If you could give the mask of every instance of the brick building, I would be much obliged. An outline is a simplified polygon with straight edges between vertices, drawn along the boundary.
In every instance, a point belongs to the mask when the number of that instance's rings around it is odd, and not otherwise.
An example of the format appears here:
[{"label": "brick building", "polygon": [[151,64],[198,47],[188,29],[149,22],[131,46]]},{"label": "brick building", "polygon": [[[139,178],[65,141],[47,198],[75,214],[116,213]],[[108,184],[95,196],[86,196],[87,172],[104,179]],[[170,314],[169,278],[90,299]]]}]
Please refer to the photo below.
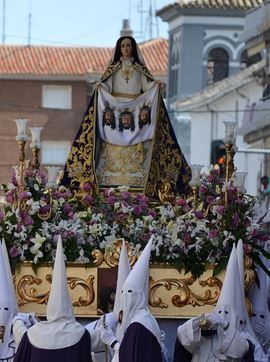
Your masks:
[{"label": "brick building", "polygon": [[[87,47],[79,48],[72,47],[24,46],[0,45],[0,178],[0,183],[7,183],[10,179],[12,166],[18,164],[19,150],[15,140],[16,132],[16,125],[13,119],[24,118],[29,120],[28,127],[45,127],[41,134],[42,146],[41,155],[41,165],[63,165],[70,147],[80,123],[89,98],[93,90],[93,86],[99,79],[106,68],[111,56],[112,48]],[[166,39],[159,38],[139,44],[143,54],[146,64],[155,78],[166,84],[167,71],[168,44]],[[28,141],[26,149],[26,158],[31,158],[31,154]]]}]

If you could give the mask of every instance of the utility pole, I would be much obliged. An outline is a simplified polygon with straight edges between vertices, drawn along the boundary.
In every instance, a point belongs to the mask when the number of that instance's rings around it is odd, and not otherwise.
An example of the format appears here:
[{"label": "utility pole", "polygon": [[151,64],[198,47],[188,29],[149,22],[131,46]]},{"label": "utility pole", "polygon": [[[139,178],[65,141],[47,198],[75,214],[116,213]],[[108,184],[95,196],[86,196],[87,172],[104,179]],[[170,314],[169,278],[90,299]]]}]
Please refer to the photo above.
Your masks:
[{"label": "utility pole", "polygon": [[6,18],[5,20],[6,4],[6,2],[7,1],[3,0],[3,5],[2,12],[3,10],[2,17],[2,44],[6,43],[5,42],[5,38],[6,36],[5,33],[5,22]]},{"label": "utility pole", "polygon": [[31,20],[32,22],[31,6],[31,0],[29,0],[29,8],[28,23],[28,46],[32,45],[31,44],[31,28],[32,24]]}]

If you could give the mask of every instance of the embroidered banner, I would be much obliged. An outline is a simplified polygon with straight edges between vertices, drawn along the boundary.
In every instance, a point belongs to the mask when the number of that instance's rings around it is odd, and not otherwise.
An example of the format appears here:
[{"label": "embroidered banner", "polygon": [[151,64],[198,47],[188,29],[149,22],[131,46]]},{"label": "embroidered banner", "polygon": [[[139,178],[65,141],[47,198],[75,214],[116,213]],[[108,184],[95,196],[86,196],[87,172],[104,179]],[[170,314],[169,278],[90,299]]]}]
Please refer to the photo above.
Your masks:
[{"label": "embroidered banner", "polygon": [[153,139],[157,121],[158,92],[159,88],[158,85],[154,85],[151,89],[144,93],[136,99],[125,102],[121,101],[114,97],[103,89],[98,90],[98,128],[100,138],[110,144],[125,146],[137,144],[149,140]]}]

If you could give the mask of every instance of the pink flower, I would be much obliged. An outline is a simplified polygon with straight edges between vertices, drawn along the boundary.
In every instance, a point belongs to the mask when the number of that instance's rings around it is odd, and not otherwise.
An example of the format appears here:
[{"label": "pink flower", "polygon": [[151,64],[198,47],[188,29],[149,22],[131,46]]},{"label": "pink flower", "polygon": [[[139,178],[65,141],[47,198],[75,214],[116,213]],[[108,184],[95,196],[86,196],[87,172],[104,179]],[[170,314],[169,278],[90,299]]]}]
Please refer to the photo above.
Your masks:
[{"label": "pink flower", "polygon": [[176,201],[176,205],[179,206],[184,206],[186,203],[184,199],[180,197],[180,199],[179,197]]},{"label": "pink flower", "polygon": [[219,231],[215,229],[211,230],[210,230],[208,234],[208,237],[211,238],[217,237],[219,233]]},{"label": "pink flower", "polygon": [[225,207],[223,206],[218,206],[216,210],[218,214],[224,214],[225,210]]},{"label": "pink flower", "polygon": [[185,234],[183,238],[183,241],[186,243],[190,242],[190,235],[189,234]]}]

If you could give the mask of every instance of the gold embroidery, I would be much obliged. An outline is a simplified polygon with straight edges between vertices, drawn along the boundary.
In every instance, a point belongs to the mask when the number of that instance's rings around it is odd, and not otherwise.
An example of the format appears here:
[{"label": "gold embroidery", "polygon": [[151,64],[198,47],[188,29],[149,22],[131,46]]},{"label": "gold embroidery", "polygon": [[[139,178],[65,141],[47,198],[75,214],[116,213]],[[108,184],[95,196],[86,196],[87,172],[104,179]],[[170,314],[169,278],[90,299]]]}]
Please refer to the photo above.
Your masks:
[{"label": "gold embroidery", "polygon": [[117,97],[129,98],[134,99],[138,98],[141,95],[139,94],[132,94],[124,93],[114,92],[113,91],[112,96]]},{"label": "gold embroidery", "polygon": [[147,157],[150,141],[146,142],[124,147],[103,142],[101,149],[99,165],[98,164],[97,173],[99,183],[104,186],[119,185],[126,185],[140,187],[144,184],[149,164],[147,161]]}]

